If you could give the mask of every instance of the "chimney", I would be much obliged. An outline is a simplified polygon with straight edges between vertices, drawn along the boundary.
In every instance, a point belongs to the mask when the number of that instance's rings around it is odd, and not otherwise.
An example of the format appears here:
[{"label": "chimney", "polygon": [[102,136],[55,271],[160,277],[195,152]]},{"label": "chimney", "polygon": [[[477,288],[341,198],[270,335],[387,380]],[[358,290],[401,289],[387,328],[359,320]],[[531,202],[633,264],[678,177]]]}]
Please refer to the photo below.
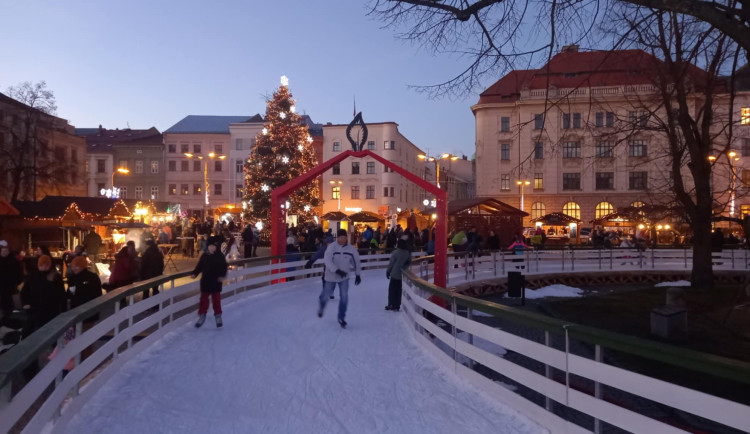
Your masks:
[{"label": "chimney", "polygon": [[102,134],[103,132],[103,128],[101,124],[99,124],[99,134]]},{"label": "chimney", "polygon": [[573,53],[577,53],[579,50],[579,46],[576,44],[572,44],[564,46],[563,45],[561,52],[563,53],[568,52]]}]

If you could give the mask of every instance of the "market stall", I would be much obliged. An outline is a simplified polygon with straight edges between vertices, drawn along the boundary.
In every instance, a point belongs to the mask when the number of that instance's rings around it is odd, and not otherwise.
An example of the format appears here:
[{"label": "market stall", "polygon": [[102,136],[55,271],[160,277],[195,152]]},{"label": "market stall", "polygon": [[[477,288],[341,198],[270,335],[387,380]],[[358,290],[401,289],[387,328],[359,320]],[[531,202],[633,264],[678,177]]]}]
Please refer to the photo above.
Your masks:
[{"label": "market stall", "polygon": [[541,228],[546,233],[546,245],[580,244],[580,230],[581,220],[563,213],[555,212],[531,220],[537,228]]},{"label": "market stall", "polygon": [[351,221],[345,213],[338,211],[332,211],[327,213],[320,217],[324,231],[326,231],[330,228],[334,233],[339,229],[349,229]]}]

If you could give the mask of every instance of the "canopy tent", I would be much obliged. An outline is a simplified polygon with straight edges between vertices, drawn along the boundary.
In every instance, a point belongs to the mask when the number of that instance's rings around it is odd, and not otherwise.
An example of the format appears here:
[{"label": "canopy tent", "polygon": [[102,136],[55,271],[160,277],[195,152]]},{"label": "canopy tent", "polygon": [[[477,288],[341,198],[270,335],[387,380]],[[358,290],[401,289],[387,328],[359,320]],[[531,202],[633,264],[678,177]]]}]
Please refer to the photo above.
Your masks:
[{"label": "canopy tent", "polygon": [[576,218],[566,214],[558,212],[554,212],[537,218],[531,219],[531,222],[534,223],[540,222],[544,225],[551,226],[566,226],[572,223],[581,224],[582,220]]},{"label": "canopy tent", "polygon": [[354,223],[371,223],[384,222],[385,218],[375,213],[367,211],[361,211],[348,216],[349,220]]}]

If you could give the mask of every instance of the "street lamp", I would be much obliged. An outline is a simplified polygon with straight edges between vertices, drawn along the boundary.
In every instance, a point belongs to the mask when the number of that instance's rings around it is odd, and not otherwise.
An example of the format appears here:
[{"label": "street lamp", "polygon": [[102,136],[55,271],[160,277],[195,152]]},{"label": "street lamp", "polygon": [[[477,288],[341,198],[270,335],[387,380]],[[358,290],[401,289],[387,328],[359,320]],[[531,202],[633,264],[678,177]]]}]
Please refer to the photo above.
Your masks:
[{"label": "street lamp", "polygon": [[520,210],[524,212],[524,187],[530,185],[530,181],[526,180],[518,180],[516,185],[520,186],[521,199],[520,200]]},{"label": "street lamp", "polygon": [[333,186],[334,190],[332,191],[336,192],[335,188],[338,188],[338,211],[342,210],[341,209],[341,187],[344,181],[340,180],[330,180],[329,183]]},{"label": "street lamp", "polygon": [[735,186],[736,182],[735,161],[740,160],[735,151],[731,151],[727,154],[729,161],[731,173],[730,198],[730,216],[733,217],[735,212]]},{"label": "street lamp", "polygon": [[209,193],[208,170],[208,159],[215,159],[224,160],[226,157],[226,155],[218,154],[211,152],[208,154],[208,158],[204,158],[203,156],[199,155],[195,155],[192,153],[187,152],[183,154],[188,158],[196,158],[204,161],[204,183],[205,199],[205,203],[203,207],[204,212],[203,215],[203,220],[206,221],[207,217],[207,210],[209,203]]},{"label": "street lamp", "polygon": [[439,179],[440,175],[440,167],[439,160],[444,160],[455,161],[459,159],[459,157],[448,153],[442,153],[439,157],[435,157],[424,154],[418,154],[418,158],[427,162],[434,162],[436,166],[436,184],[439,189],[440,187]]}]

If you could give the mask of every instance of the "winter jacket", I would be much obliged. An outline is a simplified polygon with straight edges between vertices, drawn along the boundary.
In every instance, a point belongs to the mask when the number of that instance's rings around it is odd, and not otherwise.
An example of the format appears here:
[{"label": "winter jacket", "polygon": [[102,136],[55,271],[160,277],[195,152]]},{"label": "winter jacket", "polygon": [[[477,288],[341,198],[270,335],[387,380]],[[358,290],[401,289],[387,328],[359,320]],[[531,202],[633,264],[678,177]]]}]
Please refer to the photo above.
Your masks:
[{"label": "winter jacket", "polygon": [[137,265],[134,260],[130,255],[127,248],[122,248],[115,256],[115,261],[109,280],[109,288],[110,290],[131,284],[135,281],[133,277],[137,269]]},{"label": "winter jacket", "polygon": [[200,291],[210,293],[221,292],[222,288],[222,282],[218,279],[226,277],[228,266],[227,262],[223,254],[218,249],[212,254],[205,252],[202,254],[197,265],[193,272],[194,277],[201,273],[200,287]]},{"label": "winter jacket", "polygon": [[160,249],[155,245],[151,245],[143,253],[141,261],[141,276],[143,280],[148,279],[162,275],[164,270],[164,257]]},{"label": "winter jacket", "polygon": [[17,294],[17,287],[23,280],[23,274],[21,262],[17,260],[15,256],[11,253],[6,257],[0,257],[0,289],[10,290],[11,294]]},{"label": "winter jacket", "polygon": [[[76,274],[72,274],[68,279],[68,296],[71,300],[71,309],[75,308],[88,302],[102,295],[102,286],[98,275],[86,269],[85,269]],[[84,321],[93,321],[98,320],[99,315],[97,314]],[[76,288],[73,290],[70,288]]]},{"label": "winter jacket", "polygon": [[392,252],[386,272],[392,279],[402,280],[402,270],[407,268],[411,263],[411,253],[405,248],[400,246]]},{"label": "winter jacket", "polygon": [[37,270],[29,275],[24,283],[23,289],[21,293],[22,305],[30,305],[30,311],[39,317],[39,326],[43,325],[59,314],[65,311],[67,306],[67,302],[63,280],[61,275],[54,270],[42,271]]},{"label": "winter jacket", "polygon": [[[340,282],[349,278],[349,273],[353,270],[358,277],[361,273],[361,265],[358,250],[350,244],[342,245],[337,242],[333,242],[326,250],[324,256],[325,270],[325,280],[328,282]],[[347,276],[343,277],[336,273],[337,269],[346,272]]]}]

